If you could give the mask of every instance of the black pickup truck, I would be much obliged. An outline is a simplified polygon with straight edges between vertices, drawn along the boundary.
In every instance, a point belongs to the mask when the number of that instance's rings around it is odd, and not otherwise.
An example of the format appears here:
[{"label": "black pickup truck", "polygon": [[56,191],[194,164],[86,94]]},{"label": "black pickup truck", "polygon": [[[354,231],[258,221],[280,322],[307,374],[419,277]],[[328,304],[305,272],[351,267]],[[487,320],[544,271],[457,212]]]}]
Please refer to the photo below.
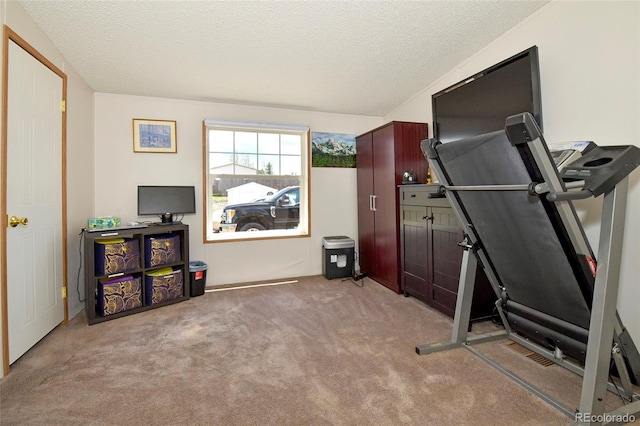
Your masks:
[{"label": "black pickup truck", "polygon": [[235,232],[268,230],[275,229],[286,229],[295,228],[299,223],[300,190],[298,186],[289,186],[266,198],[246,203],[229,205],[224,208],[221,217],[221,230],[226,227],[232,224],[236,225]]}]

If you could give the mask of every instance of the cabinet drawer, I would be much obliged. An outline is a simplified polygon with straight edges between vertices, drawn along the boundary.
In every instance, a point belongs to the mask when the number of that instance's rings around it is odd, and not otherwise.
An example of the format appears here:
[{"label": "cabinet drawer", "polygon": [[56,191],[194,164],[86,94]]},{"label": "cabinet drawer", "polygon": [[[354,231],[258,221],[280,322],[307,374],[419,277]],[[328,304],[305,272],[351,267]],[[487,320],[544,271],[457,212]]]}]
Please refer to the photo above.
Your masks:
[{"label": "cabinet drawer", "polygon": [[429,192],[417,190],[411,190],[402,188],[401,193],[401,203],[405,205],[416,205],[427,206],[428,202],[427,194],[429,194]]},{"label": "cabinet drawer", "polygon": [[400,186],[400,203],[403,205],[436,206],[449,207],[448,199],[444,198],[428,198],[434,196],[437,192],[439,185],[408,185],[404,186]]}]

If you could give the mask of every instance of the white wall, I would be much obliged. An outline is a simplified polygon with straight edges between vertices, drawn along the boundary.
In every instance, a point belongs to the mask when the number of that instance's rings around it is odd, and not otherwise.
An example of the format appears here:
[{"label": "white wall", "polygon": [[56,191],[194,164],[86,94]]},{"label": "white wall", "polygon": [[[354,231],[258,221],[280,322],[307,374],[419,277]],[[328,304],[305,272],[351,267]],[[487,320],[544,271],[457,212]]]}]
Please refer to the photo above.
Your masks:
[{"label": "white wall", "polygon": [[[85,306],[79,300],[76,290],[77,274],[81,259],[78,253],[79,239],[78,233],[88,217],[93,215],[93,96],[93,92],[69,65],[49,40],[15,1],[0,0],[0,16],[3,22],[67,75],[67,220],[68,230],[67,235],[68,247],[67,252],[68,262],[67,277],[69,318],[75,316]],[[83,296],[83,281],[81,277],[81,296]],[[0,334],[3,329],[0,323]]]},{"label": "white wall", "polygon": [[87,219],[95,216],[93,208],[94,190],[94,167],[93,154],[94,150],[93,135],[94,124],[93,119],[93,90],[77,75],[75,70],[64,63],[62,69],[67,75],[67,229],[67,274],[69,319],[84,309],[84,287],[84,271],[79,269],[83,262],[79,249],[81,244],[80,230],[87,226]]},{"label": "white wall", "polygon": [[[542,97],[542,110],[545,138],[549,143],[576,140],[592,140],[600,145],[640,145],[640,2],[552,2],[499,38],[387,116],[384,121],[397,120],[420,120],[432,123],[431,95],[475,73],[533,45],[539,48]],[[640,170],[631,175],[618,305],[623,321],[636,341],[640,343],[640,311],[636,308],[640,297],[640,264],[639,260],[640,243]],[[595,251],[598,247],[601,199],[574,203],[585,226],[587,235]]]},{"label": "white wall", "polygon": [[[126,223],[137,218],[136,186],[143,184],[195,185],[196,189],[198,214],[185,216],[183,222],[190,225],[190,256],[192,260],[201,260],[208,263],[207,286],[322,274],[322,237],[332,235],[347,235],[357,241],[356,169],[326,168],[311,168],[311,237],[244,242],[203,243],[202,178],[202,120],[206,118],[276,122],[309,125],[312,131],[359,134],[383,124],[380,117],[357,116],[202,102],[95,93],[95,215],[117,215]],[[177,120],[177,154],[134,153],[132,142],[132,118]]]}]

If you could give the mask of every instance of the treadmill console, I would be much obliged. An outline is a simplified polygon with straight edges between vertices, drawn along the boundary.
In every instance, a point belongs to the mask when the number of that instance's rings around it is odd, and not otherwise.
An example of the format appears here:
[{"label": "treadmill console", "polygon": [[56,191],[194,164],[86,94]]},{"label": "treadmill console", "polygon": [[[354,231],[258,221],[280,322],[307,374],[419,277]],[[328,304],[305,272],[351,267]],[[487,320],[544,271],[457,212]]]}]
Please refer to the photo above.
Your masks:
[{"label": "treadmill console", "polygon": [[570,164],[563,168],[560,172],[561,177],[565,182],[579,180],[583,180],[585,183],[583,189],[588,190],[596,197],[611,190],[617,183],[628,175],[640,165],[640,148],[633,145],[623,145],[619,146],[608,146],[596,147]]},{"label": "treadmill console", "polygon": [[588,141],[578,141],[576,142],[571,142],[552,144],[548,144],[548,148],[555,164],[556,168],[560,171],[569,164],[588,152],[596,146],[595,143]]}]

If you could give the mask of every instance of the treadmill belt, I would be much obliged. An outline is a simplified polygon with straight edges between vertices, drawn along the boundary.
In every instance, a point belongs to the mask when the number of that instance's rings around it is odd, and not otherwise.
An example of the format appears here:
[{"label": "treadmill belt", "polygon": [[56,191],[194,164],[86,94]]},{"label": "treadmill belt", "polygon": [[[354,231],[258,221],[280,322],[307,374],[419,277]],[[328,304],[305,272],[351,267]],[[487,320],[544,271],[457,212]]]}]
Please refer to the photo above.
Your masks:
[{"label": "treadmill belt", "polygon": [[[505,288],[509,299],[582,328],[589,329],[590,309],[582,291],[589,283],[579,282],[571,265],[576,260],[568,258],[565,248],[571,245],[571,241],[561,241],[555,227],[564,227],[559,218],[550,216],[539,197],[530,195],[525,191],[455,191],[487,256],[493,264],[494,273]],[[529,184],[532,179],[523,162],[518,149],[512,146],[503,130],[436,146],[438,156],[451,186]]]}]

